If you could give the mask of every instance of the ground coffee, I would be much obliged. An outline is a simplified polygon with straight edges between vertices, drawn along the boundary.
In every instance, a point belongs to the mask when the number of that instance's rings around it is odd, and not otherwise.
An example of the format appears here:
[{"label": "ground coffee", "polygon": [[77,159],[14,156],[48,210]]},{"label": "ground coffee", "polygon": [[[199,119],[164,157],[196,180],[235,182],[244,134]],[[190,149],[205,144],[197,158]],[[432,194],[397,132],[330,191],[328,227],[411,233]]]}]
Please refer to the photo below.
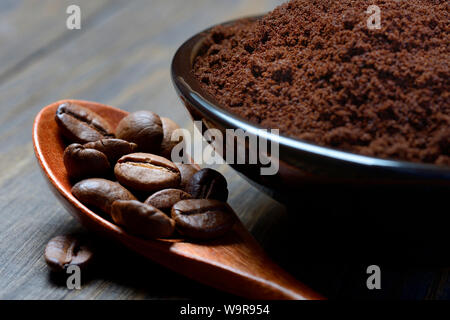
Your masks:
[{"label": "ground coffee", "polygon": [[[264,127],[280,129],[282,133],[321,145],[333,147],[371,156],[450,165],[450,87],[449,54],[450,6],[447,0],[370,1],[360,0],[293,0],[279,7],[257,22],[245,20],[231,26],[215,28],[208,36],[204,50],[195,61],[194,73],[204,86],[228,110]],[[367,25],[367,8],[375,3],[381,10],[381,30],[370,30]]]}]

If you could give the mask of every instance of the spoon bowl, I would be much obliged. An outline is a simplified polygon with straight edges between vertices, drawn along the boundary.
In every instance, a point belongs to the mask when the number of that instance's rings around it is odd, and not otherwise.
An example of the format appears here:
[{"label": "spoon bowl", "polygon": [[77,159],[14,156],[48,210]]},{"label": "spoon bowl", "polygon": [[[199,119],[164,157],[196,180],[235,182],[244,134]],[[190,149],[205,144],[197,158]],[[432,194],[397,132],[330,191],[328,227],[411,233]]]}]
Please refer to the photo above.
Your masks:
[{"label": "spoon bowl", "polygon": [[98,215],[85,206],[72,195],[71,190],[72,186],[63,163],[63,155],[65,144],[54,119],[56,111],[59,105],[66,102],[75,103],[92,110],[104,118],[115,128],[122,118],[126,116],[127,112],[105,105],[92,102],[73,100],[64,100],[52,104],[44,108],[36,117],[33,129],[33,139],[35,154],[50,188],[69,212],[83,224],[87,229],[119,242],[139,254],[185,276],[218,289],[250,299],[283,299],[308,300],[323,299],[323,297],[295,279],[272,261],[264,252],[257,242],[240,222],[236,223],[232,231],[221,239],[200,243],[189,242],[182,240],[145,240],[132,236],[116,225]]}]

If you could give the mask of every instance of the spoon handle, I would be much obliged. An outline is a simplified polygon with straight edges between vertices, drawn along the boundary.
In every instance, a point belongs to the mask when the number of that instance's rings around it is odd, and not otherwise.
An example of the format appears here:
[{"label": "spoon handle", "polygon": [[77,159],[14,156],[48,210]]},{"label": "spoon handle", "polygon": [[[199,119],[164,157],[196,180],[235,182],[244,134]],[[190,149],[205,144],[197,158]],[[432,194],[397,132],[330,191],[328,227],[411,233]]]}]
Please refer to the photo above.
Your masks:
[{"label": "spoon handle", "polygon": [[[136,243],[125,242],[131,248],[144,256],[192,279],[216,288],[245,298],[259,300],[321,300],[325,298],[294,278],[271,260],[257,242],[241,223],[238,223],[229,235],[222,239],[199,244],[184,242],[167,243],[165,248],[161,249],[160,244],[149,250],[147,242],[146,248],[136,247]],[[167,255],[167,250],[171,253]]]}]

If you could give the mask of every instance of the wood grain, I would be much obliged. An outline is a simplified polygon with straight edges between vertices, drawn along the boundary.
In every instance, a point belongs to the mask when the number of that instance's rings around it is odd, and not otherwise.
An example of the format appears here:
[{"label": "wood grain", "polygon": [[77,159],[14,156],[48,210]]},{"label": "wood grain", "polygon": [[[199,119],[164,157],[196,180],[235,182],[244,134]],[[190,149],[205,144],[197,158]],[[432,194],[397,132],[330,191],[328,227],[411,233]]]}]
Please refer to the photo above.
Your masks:
[{"label": "wood grain", "polygon": [[[69,291],[56,279],[50,278],[42,256],[46,242],[53,236],[68,232],[84,232],[52,195],[39,171],[33,152],[31,134],[33,119],[42,107],[60,99],[74,98],[101,102],[130,111],[148,108],[171,118],[182,125],[190,128],[190,120],[171,85],[169,70],[171,58],[180,44],[191,35],[214,24],[233,18],[267,11],[279,4],[282,0],[136,0],[132,1],[96,0],[1,0],[0,5],[0,214],[0,299],[115,299],[228,298],[225,294],[186,279],[116,246],[112,247],[108,241],[97,240],[102,248],[97,270],[85,283],[82,290]],[[330,298],[364,297],[368,298],[391,297],[450,299],[448,263],[441,263],[425,269],[412,266],[386,267],[386,280],[389,284],[381,293],[373,294],[364,288],[366,277],[365,268],[370,261],[352,263],[342,260],[327,260],[324,256],[315,261],[305,261],[300,253],[311,243],[296,243],[285,250],[287,236],[285,227],[293,224],[283,206],[256,190],[225,165],[220,168],[230,183],[230,203],[240,216],[244,224],[275,260],[293,274]],[[65,26],[65,9],[67,3],[80,5],[82,10],[82,31],[68,31]]]},{"label": "wood grain", "polygon": [[[65,0],[61,1],[47,0],[17,0],[13,1],[3,1],[0,5],[0,45],[3,49],[0,53],[0,59],[2,63],[0,67],[0,82],[4,81],[17,72],[23,69],[34,61],[39,59],[47,53],[64,44],[71,38],[78,36],[82,32],[71,32],[64,28],[56,26],[65,26],[66,14],[65,16],[66,8],[70,5],[82,5],[83,9],[82,13],[85,23],[90,25],[99,21],[104,13],[113,3],[106,0],[88,1],[73,1]],[[114,1],[116,6],[119,2]]]}]

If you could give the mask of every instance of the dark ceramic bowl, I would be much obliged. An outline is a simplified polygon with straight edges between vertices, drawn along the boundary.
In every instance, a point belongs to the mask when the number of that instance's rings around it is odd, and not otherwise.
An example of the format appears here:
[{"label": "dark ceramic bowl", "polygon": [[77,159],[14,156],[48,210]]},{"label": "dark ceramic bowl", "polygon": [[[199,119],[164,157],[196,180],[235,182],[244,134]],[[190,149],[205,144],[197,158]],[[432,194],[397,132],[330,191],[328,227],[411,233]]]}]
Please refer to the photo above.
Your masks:
[{"label": "dark ceramic bowl", "polygon": [[[281,194],[311,185],[335,184],[356,185],[395,185],[450,186],[450,168],[427,164],[423,164],[370,157],[320,146],[286,136],[279,136],[268,133],[265,138],[279,143],[279,154],[280,170],[276,176],[260,176],[257,166],[232,165],[236,170],[266,191],[276,191]],[[207,29],[186,41],[177,51],[172,61],[172,78],[176,91],[194,120],[199,120],[203,122],[203,129],[217,128],[223,132],[227,129],[235,129],[240,128],[258,135],[258,130],[263,128],[229,112],[217,102],[215,98],[206,92],[192,73],[193,62],[201,49],[206,35],[210,29]]]}]

